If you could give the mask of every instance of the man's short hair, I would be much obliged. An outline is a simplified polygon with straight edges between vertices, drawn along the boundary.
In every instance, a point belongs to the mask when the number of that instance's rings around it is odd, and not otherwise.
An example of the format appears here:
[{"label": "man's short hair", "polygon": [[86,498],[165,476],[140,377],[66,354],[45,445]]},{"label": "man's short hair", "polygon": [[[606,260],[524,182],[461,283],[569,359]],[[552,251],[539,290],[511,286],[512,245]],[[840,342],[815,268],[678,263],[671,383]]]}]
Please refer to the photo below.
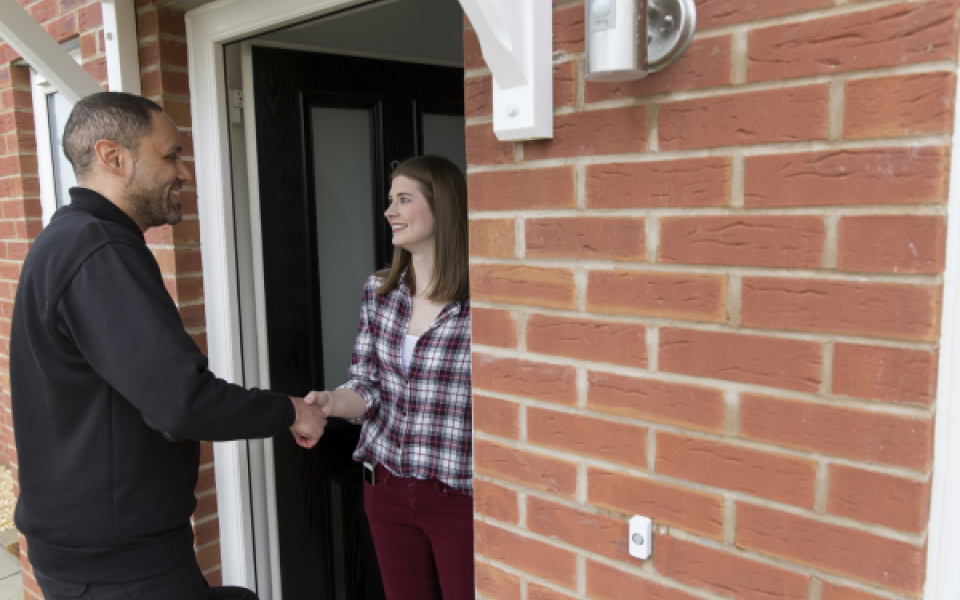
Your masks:
[{"label": "man's short hair", "polygon": [[136,154],[142,139],[152,131],[152,112],[162,112],[162,108],[149,99],[123,92],[101,92],[86,97],[76,104],[67,122],[62,140],[65,154],[72,165],[78,179],[88,174],[95,159],[95,146],[99,140],[108,140],[116,143]]}]

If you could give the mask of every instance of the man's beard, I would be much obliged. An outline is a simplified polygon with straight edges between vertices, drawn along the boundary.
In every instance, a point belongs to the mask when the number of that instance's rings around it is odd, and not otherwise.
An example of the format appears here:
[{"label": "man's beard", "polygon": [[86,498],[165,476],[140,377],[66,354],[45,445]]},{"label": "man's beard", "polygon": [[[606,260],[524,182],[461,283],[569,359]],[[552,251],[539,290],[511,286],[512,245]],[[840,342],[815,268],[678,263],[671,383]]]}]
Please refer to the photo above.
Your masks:
[{"label": "man's beard", "polygon": [[135,162],[124,191],[127,198],[127,204],[137,216],[138,223],[146,229],[163,225],[177,225],[182,219],[182,209],[168,197],[167,189],[161,186],[150,185],[151,181],[140,181],[149,179],[149,177],[138,177],[138,169],[139,163]]}]

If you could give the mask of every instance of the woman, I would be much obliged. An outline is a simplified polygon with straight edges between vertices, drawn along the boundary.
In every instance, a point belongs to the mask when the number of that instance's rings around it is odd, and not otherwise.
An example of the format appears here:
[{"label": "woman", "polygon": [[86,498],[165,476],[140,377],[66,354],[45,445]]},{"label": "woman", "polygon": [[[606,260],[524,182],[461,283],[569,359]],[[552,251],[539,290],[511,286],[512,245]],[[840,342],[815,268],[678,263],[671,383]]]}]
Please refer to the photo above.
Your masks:
[{"label": "woman", "polygon": [[311,392],[306,399],[323,407],[328,414],[364,424],[354,459],[365,464],[364,500],[388,600],[427,600],[435,598],[434,572],[438,572],[444,600],[474,599],[470,347],[470,321],[466,187],[461,170],[445,158],[426,155],[403,162],[392,174],[387,217],[393,231],[394,257],[389,271],[375,274],[365,282],[360,323],[348,383],[334,391]]}]

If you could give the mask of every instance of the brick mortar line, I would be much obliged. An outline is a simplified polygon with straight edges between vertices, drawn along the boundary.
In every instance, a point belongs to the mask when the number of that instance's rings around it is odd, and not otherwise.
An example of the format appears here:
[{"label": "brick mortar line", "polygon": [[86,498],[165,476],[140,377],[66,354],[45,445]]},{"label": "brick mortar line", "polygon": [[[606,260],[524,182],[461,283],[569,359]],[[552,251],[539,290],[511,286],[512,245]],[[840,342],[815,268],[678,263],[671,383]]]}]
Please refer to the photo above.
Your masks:
[{"label": "brick mortar line", "polygon": [[178,303],[178,307],[183,308],[198,306],[205,306],[205,303],[202,299],[197,301],[186,301]]},{"label": "brick mortar line", "polygon": [[179,271],[172,273],[162,273],[165,278],[193,278],[202,277],[203,274],[202,271],[180,272]]},{"label": "brick mortar line", "polygon": [[835,153],[839,151],[900,150],[915,150],[927,148],[935,148],[949,151],[952,147],[952,138],[949,134],[832,142],[827,140],[774,143],[739,146],[734,145],[649,153],[643,152],[550,158],[495,165],[469,165],[467,174],[519,171],[564,166],[587,165],[635,164],[653,162],[668,162],[689,159],[742,156],[746,159],[757,157],[786,155]]},{"label": "brick mortar line", "polygon": [[741,28],[745,27],[750,30],[760,30],[777,26],[801,23],[850,14],[867,12],[896,5],[919,4],[929,0],[874,0],[861,2],[854,4],[843,4],[812,9],[810,10],[726,25],[704,29],[698,29],[695,40],[727,35]]},{"label": "brick mortar line", "polygon": [[[644,380],[654,380],[662,382],[725,390],[735,389],[741,392],[770,396],[792,401],[813,402],[830,407],[850,409],[911,419],[931,419],[935,412],[935,403],[928,406],[909,404],[898,404],[833,394],[824,394],[817,392],[805,392],[755,384],[734,382],[665,371],[656,371],[601,362],[590,362],[578,359],[480,346],[477,354],[499,359],[522,360],[532,360],[543,364],[575,368],[582,367],[597,373]],[[572,406],[543,400],[550,406],[574,408]],[[522,395],[500,392],[507,396],[535,400]],[[478,386],[485,394],[498,393]]]},{"label": "brick mortar line", "polygon": [[207,496],[214,495],[216,494],[216,490],[214,487],[214,489],[203,491],[205,492],[196,493],[194,494],[197,499],[202,498]]},{"label": "brick mortar line", "polygon": [[[660,574],[652,568],[634,567],[629,573],[671,589],[685,591],[695,597],[704,600],[730,600],[728,596],[723,596],[702,588],[697,588]],[[522,529],[510,524],[490,519],[490,522],[502,529],[529,539],[548,543],[549,545],[570,551],[577,557],[589,558],[596,561],[601,555],[555,538],[551,538]],[[545,578],[520,570],[515,567],[501,570],[520,575],[529,580],[539,584],[548,583],[545,587],[559,591],[565,595],[588,600],[593,598],[581,594],[572,589]],[[630,564],[625,561],[629,559],[629,555],[620,561],[607,557],[603,557],[608,565],[624,566]],[[476,554],[495,566],[507,564],[481,554]],[[480,519],[487,524],[488,518],[484,517]]]},{"label": "brick mortar line", "polygon": [[[833,83],[901,76],[942,73],[957,73],[958,65],[952,61],[938,60],[928,62],[880,67],[827,74],[807,75],[788,78],[751,82],[735,83],[699,88],[633,95],[620,98],[606,99],[584,104],[581,110],[569,106],[555,107],[555,114],[566,114],[632,106],[661,105],[747,93],[780,90],[821,85],[828,85]],[[472,118],[488,116],[489,115],[477,115]]]},{"label": "brick mortar line", "polygon": [[[648,428],[648,442],[651,435],[661,431],[668,434],[681,435],[710,442],[725,444],[748,450],[811,462],[822,463],[827,467],[835,465],[856,469],[880,475],[892,476],[922,484],[929,483],[930,472],[924,473],[893,465],[884,465],[876,463],[862,462],[852,459],[796,449],[786,446],[778,446],[771,443],[744,437],[734,438],[654,421],[648,421],[587,410],[572,412],[564,410],[556,410],[556,406],[528,405],[516,401],[523,407],[529,406],[545,410],[615,423]],[[576,454],[526,441],[503,437],[477,430],[478,439],[504,444],[525,444],[544,450],[556,450],[576,457],[581,461],[588,461],[596,466],[601,465],[629,468],[649,473],[658,473],[651,465],[655,464],[655,443],[648,443],[648,451],[652,445],[653,453],[647,456],[647,466],[642,468],[609,461],[599,457]],[[714,486],[718,488],[732,493],[736,490]],[[758,497],[742,492],[737,492],[754,498]],[[497,398],[501,400],[514,401],[509,398]],[[681,478],[676,478],[681,481],[688,481]]]},{"label": "brick mortar line", "polygon": [[[922,204],[918,205],[843,205],[819,207],[777,207],[753,209],[733,206],[692,208],[688,209],[671,207],[657,208],[567,208],[502,211],[496,210],[473,210],[468,214],[469,221],[500,220],[510,218],[522,219],[597,218],[630,217],[646,219],[650,221],[667,218],[732,217],[819,217],[830,218],[882,216],[899,217],[908,216],[931,217],[947,217],[949,207],[945,204]],[[474,253],[471,258],[479,259],[494,258]],[[836,266],[829,266],[822,269],[836,269]],[[825,232],[829,236],[830,227],[826,227]]]},{"label": "brick mortar line", "polygon": [[528,267],[536,267],[550,269],[585,269],[588,273],[594,271],[608,271],[672,273],[691,275],[739,275],[743,277],[809,279],[856,284],[891,284],[916,287],[942,285],[944,273],[930,274],[903,274],[844,272],[810,268],[764,267],[741,265],[707,265],[680,263],[648,263],[604,259],[550,258],[528,258],[469,257],[470,266],[478,265]]},{"label": "brick mortar line", "polygon": [[[583,367],[597,373],[637,379],[654,379],[668,383],[675,383],[702,387],[707,384],[712,388],[728,389],[735,388],[743,392],[807,402],[817,400],[833,407],[854,409],[914,419],[925,419],[932,418],[936,407],[935,403],[925,406],[918,404],[899,404],[831,393],[807,392],[749,383],[744,383],[708,377],[702,377],[669,371],[657,371],[602,362],[590,362],[579,359],[553,355],[517,351],[478,345],[478,353],[495,358],[518,360],[531,360],[544,364],[566,367]],[[525,397],[518,394],[506,394],[510,396]],[[558,406],[566,406],[558,403],[551,403]]]},{"label": "brick mortar line", "polygon": [[[706,600],[730,600],[730,598],[704,588],[687,584],[659,573],[653,566],[645,568],[649,561],[638,567],[629,559],[629,555],[623,559],[614,559],[559,539],[547,536],[487,517],[481,516],[482,521],[525,538],[548,544],[554,547],[564,549],[597,562],[645,580],[654,582],[673,589],[677,589]],[[911,596],[899,595],[886,588],[872,588],[866,584],[805,565],[777,558],[754,551],[745,551],[734,546],[724,546],[718,547],[710,545],[712,549],[720,550],[731,555],[792,572],[833,582],[837,581],[841,585],[874,591],[882,591],[885,597],[908,600],[917,600]],[[539,581],[543,578],[512,567],[510,571]],[[685,536],[673,536],[675,529],[671,527],[669,535],[679,540],[703,542],[704,538],[689,539]],[[570,589],[551,583],[557,589],[565,590],[568,595]],[[488,560],[499,562],[484,555],[477,554]],[[857,586],[849,585],[849,582],[857,582]]]},{"label": "brick mortar line", "polygon": [[587,591],[587,566],[586,557],[579,553],[576,558],[576,567],[577,593],[581,595],[586,595]]},{"label": "brick mortar line", "polygon": [[[736,499],[729,495],[725,495],[723,499],[722,532],[722,540],[725,546],[731,546],[735,543],[736,531]],[[662,532],[657,532],[661,535],[665,534]]]},{"label": "brick mortar line", "polygon": [[191,522],[192,522],[194,526],[202,525],[212,521],[218,519],[218,514],[216,513],[211,514],[200,519],[195,519],[191,518]]},{"label": "brick mortar line", "polygon": [[464,68],[464,80],[466,80],[481,77],[485,77],[492,76],[492,71],[486,66],[482,67],[477,67],[469,69]]},{"label": "brick mortar line", "polygon": [[[528,580],[563,594],[563,595],[584,600],[594,600],[571,589],[558,584],[548,579],[543,578],[531,573],[521,570],[514,566],[491,557],[477,553],[475,557],[477,561],[494,567],[505,572],[512,574],[521,578],[521,586],[525,589]],[[493,600],[503,600],[500,598],[495,598],[484,596],[479,596]],[[495,520],[493,522],[498,524],[501,522]],[[526,600],[526,596],[522,595],[523,600]],[[480,518],[485,522],[484,518]]]},{"label": "brick mortar line", "polygon": [[154,244],[152,243],[147,246],[152,250],[176,251],[177,250],[199,250],[202,246],[198,243],[189,243],[167,244]]},{"label": "brick mortar line", "polygon": [[[925,474],[899,466],[862,462],[846,458],[799,450],[785,446],[777,446],[764,442],[747,438],[739,438],[739,447],[756,451],[775,454],[791,458],[825,462],[829,465],[835,465],[862,470],[876,474],[896,477],[923,484],[929,482],[930,472]],[[626,417],[617,420],[615,415],[585,411],[569,414],[606,420],[619,423],[644,426],[648,428],[648,435],[663,431],[664,433],[682,435],[720,443],[732,439],[713,434],[709,434],[672,425],[635,419],[631,421]],[[656,473],[656,469],[633,467],[591,456],[570,454],[580,460],[604,468],[630,468],[647,473]],[[477,439],[498,443],[504,445],[527,444],[528,442],[494,435],[476,430]],[[549,410],[557,407],[529,404],[529,406]],[[732,493],[736,491],[725,488],[717,488]],[[544,449],[545,447],[532,444],[534,448]],[[512,400],[509,398],[497,398],[503,400]],[[735,492],[748,496],[745,492]]]},{"label": "brick mortar line", "polygon": [[[153,99],[157,98],[163,100],[189,101],[191,95],[175,94],[162,92],[160,93],[149,96],[149,99]],[[187,159],[191,159],[194,157],[181,157],[187,163]]]},{"label": "brick mortar line", "polygon": [[182,36],[160,32],[159,32],[148,36],[138,37],[138,46],[142,46],[146,43],[163,40],[180,42],[187,45],[187,38]]},{"label": "brick mortar line", "polygon": [[838,79],[830,82],[828,85],[827,126],[827,138],[832,141],[839,141],[843,140],[845,128],[844,121],[845,111],[847,106],[846,99],[846,80],[842,79]]},{"label": "brick mortar line", "polygon": [[[468,128],[470,126],[481,125],[493,125],[493,118],[491,114],[487,116],[471,117],[467,117],[465,120],[465,124]],[[508,143],[507,141],[502,143]]]},{"label": "brick mortar line", "polygon": [[918,600],[911,596],[898,594],[892,590],[878,586],[873,587],[864,582],[825,571],[800,563],[796,563],[770,555],[763,554],[757,551],[735,547],[729,547],[721,546],[714,540],[681,530],[671,528],[669,533],[671,537],[685,541],[693,542],[761,563],[775,567],[783,568],[838,585],[855,588],[865,592],[878,593],[887,598],[895,599]]},{"label": "brick mortar line", "polygon": [[815,492],[814,505],[813,510],[819,514],[829,514],[828,507],[830,495],[830,464],[825,461],[819,461],[816,466],[815,480],[814,484]]},{"label": "brick mortar line", "polygon": [[823,584],[822,580],[818,577],[811,577],[808,586],[808,600],[822,600]]},{"label": "brick mortar line", "polygon": [[[927,539],[927,530],[920,534],[901,531],[884,526],[827,513],[817,513],[813,507],[806,508],[780,502],[744,492],[712,485],[655,472],[651,472],[616,463],[609,463],[554,448],[532,445],[510,444],[500,443],[528,454],[544,457],[577,456],[587,468],[594,467],[619,475],[663,484],[689,492],[698,492],[720,497],[728,496],[736,502],[743,502],[811,520],[823,524],[841,527],[904,543],[921,548]],[[614,515],[631,516],[613,509],[605,509],[606,514],[599,512],[597,507],[589,502],[581,504],[574,500],[547,494],[549,501],[592,514],[607,516]],[[659,523],[672,531],[676,529],[696,536],[681,526]],[[526,495],[538,497],[541,492],[529,487]],[[484,474],[499,484],[498,475]]]},{"label": "brick mortar line", "polygon": [[174,65],[160,64],[154,64],[140,68],[140,74],[143,75],[161,71],[165,71],[173,73],[179,73],[188,74],[190,70],[186,67],[182,67]]},{"label": "brick mortar line", "polygon": [[[620,315],[611,313],[578,312],[571,309],[555,309],[547,307],[494,303],[475,301],[473,305],[478,308],[509,309],[514,310],[521,309],[536,310],[538,314],[608,322],[615,324],[635,324],[644,325],[650,328],[679,328],[718,333],[739,333],[792,341],[806,341],[821,344],[827,342],[835,342],[894,349],[934,352],[939,348],[939,342],[921,342],[830,333],[806,331],[783,331],[736,327],[723,324],[715,324],[636,315]],[[632,368],[627,365],[618,365],[604,361],[600,364],[618,368]],[[474,344],[492,350],[512,350],[507,348]],[[792,393],[803,393],[793,390]]]}]

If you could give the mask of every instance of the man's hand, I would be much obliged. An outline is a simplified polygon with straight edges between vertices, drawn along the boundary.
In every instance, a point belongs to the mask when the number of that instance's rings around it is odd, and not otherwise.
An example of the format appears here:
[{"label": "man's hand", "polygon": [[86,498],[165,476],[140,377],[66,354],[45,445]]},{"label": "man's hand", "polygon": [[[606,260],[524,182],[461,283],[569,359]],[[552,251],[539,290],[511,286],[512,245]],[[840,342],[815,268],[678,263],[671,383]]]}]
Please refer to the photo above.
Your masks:
[{"label": "man's hand", "polygon": [[296,420],[290,429],[297,444],[308,449],[316,445],[323,433],[326,423],[327,415],[320,407],[307,404],[303,398],[291,397],[296,413]]}]

